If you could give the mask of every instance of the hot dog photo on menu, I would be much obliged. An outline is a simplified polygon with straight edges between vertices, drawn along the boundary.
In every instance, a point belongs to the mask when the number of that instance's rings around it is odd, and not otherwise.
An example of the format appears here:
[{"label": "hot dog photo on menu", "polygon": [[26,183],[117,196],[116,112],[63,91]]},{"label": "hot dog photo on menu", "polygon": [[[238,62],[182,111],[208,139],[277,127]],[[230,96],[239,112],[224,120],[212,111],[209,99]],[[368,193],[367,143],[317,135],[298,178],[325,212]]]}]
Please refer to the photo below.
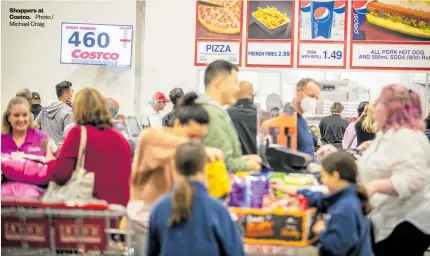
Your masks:
[{"label": "hot dog photo on menu", "polygon": [[379,0],[373,1],[357,0],[353,0],[352,17],[352,28],[353,40],[380,41],[430,41],[430,0]]}]

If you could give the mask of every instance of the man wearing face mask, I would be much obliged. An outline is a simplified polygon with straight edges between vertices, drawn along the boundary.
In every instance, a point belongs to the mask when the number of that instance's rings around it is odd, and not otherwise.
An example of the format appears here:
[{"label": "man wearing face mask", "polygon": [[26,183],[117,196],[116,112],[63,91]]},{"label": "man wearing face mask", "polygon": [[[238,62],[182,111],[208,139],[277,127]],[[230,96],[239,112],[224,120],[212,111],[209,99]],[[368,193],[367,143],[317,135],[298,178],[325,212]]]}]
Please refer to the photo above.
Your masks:
[{"label": "man wearing face mask", "polygon": [[301,152],[309,154],[314,157],[314,146],[313,137],[309,128],[308,122],[306,120],[302,115],[307,112],[311,112],[315,109],[317,101],[320,95],[320,87],[319,83],[314,80],[310,78],[305,78],[300,80],[297,84],[296,89],[296,96],[293,100],[292,105],[297,113],[297,150]]}]

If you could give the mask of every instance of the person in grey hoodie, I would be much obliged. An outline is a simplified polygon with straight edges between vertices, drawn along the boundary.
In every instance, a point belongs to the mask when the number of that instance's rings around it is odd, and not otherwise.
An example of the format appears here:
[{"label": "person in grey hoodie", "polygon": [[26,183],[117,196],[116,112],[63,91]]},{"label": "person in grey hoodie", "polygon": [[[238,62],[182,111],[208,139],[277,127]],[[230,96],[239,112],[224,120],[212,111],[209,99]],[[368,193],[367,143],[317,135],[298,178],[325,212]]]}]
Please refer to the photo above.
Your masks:
[{"label": "person in grey hoodie", "polygon": [[64,81],[56,84],[56,92],[58,99],[58,101],[53,102],[43,108],[37,117],[35,121],[39,125],[41,130],[46,132],[51,139],[59,146],[63,143],[64,137],[64,128],[73,122],[73,114],[71,105],[71,101],[73,94],[72,83],[68,81]]}]

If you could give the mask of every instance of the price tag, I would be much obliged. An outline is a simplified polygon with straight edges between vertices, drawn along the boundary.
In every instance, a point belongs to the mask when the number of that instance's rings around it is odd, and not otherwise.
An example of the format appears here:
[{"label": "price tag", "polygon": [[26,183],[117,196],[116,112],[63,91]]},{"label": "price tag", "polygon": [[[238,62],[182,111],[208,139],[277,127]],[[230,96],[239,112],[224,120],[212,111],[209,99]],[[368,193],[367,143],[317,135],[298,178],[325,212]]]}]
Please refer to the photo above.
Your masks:
[{"label": "price tag", "polygon": [[196,64],[208,64],[216,60],[222,59],[230,62],[234,64],[238,65],[240,60],[240,42],[209,42],[199,41],[197,44],[197,59]]},{"label": "price tag", "polygon": [[361,68],[365,67],[376,68],[386,68],[409,69],[413,68],[415,69],[430,70],[430,49],[429,45],[419,44],[388,44],[390,45],[382,44],[353,44],[352,49],[352,68]]},{"label": "price tag", "polygon": [[291,66],[292,61],[291,60],[291,43],[289,42],[270,43],[268,42],[261,43],[253,42],[248,42],[247,63],[248,66],[256,65],[257,66]]},{"label": "price tag", "polygon": [[130,25],[107,25],[76,23],[62,23],[61,50],[61,63],[72,64],[106,65],[111,66],[131,66],[132,42],[133,27]]},{"label": "price tag", "polygon": [[334,44],[336,43],[328,44],[321,44],[305,43],[301,43],[300,46],[298,60],[298,67],[327,67],[337,67],[341,68],[345,66],[344,44]]}]

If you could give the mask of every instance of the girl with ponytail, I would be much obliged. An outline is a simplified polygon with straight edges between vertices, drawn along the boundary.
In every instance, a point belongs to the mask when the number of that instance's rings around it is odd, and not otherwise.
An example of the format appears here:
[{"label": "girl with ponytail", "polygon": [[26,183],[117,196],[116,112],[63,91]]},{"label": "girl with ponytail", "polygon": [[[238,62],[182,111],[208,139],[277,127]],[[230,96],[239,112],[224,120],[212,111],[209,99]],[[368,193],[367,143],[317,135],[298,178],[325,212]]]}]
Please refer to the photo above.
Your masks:
[{"label": "girl with ponytail", "polygon": [[308,198],[310,207],[316,207],[319,213],[326,213],[326,218],[315,223],[312,229],[315,234],[318,235],[321,245],[320,250],[320,255],[359,256],[373,256],[370,232],[370,221],[366,215],[371,212],[371,207],[369,203],[369,198],[363,185],[357,183],[357,166],[353,157],[344,151],[337,151],[323,158],[321,163],[322,167],[321,172],[322,183],[327,186],[329,193],[327,196],[319,192],[313,192],[309,190],[296,190],[288,187],[277,182],[271,184],[272,188],[283,192],[290,195],[300,194]]},{"label": "girl with ponytail", "polygon": [[205,170],[207,159],[204,146],[200,143],[195,141],[189,141],[178,146],[175,156],[175,167],[181,177],[174,187],[173,191],[161,198],[151,212],[149,223],[149,232],[147,250],[147,255],[236,255],[240,256],[244,255],[242,240],[240,235],[228,212],[220,202],[209,195],[205,183]]},{"label": "girl with ponytail", "polygon": [[[137,143],[132,166],[130,185],[130,200],[127,206],[128,221],[126,222],[125,217],[121,223],[121,229],[125,229],[127,224],[134,233],[133,238],[133,246],[136,256],[141,256],[145,255],[145,251],[148,231],[149,218],[152,208],[162,195],[172,190],[178,178],[178,174],[175,165],[175,154],[178,145],[191,140],[202,140],[204,137],[208,128],[209,120],[209,116],[205,109],[200,104],[194,103],[197,98],[197,94],[192,92],[185,95],[181,105],[177,106],[175,110],[175,118],[173,127],[159,128],[148,127],[143,130],[140,135]],[[205,147],[205,151],[208,157],[211,161],[222,160],[222,151],[213,148]]]}]

